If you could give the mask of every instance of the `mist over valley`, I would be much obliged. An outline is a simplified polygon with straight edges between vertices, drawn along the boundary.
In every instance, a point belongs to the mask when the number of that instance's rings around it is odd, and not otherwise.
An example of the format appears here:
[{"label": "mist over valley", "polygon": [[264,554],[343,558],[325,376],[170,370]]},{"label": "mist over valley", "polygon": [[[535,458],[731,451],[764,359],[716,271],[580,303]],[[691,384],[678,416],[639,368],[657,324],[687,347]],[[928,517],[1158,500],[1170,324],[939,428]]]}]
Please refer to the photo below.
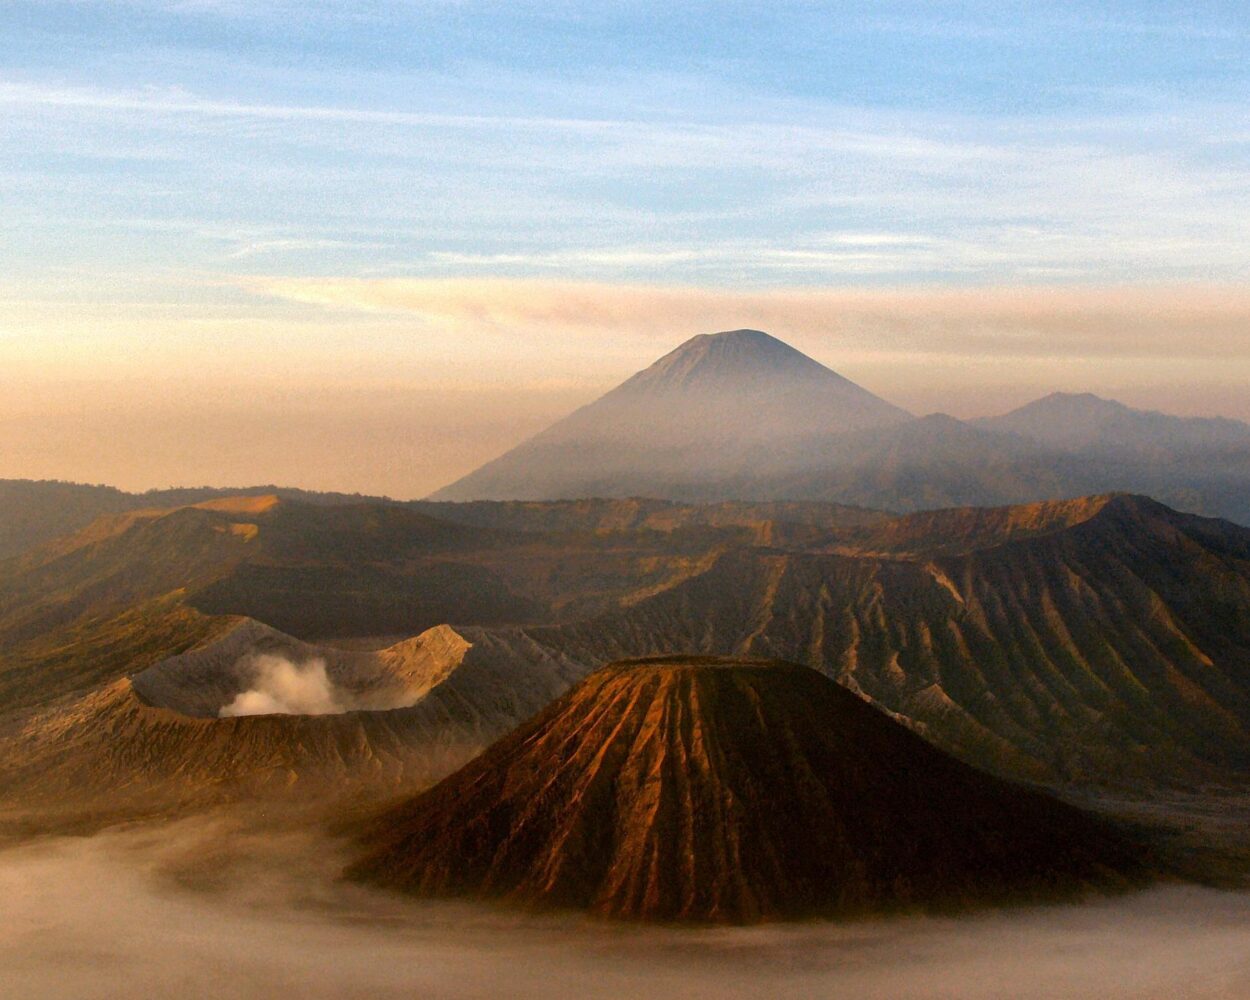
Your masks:
[{"label": "mist over valley", "polygon": [[614,997],[642,990],[693,997],[804,997],[823,992],[929,1000],[952,998],[1053,998],[1237,998],[1250,986],[1246,952],[1250,894],[1176,885],[1082,904],[988,912],[972,917],[905,917],[870,922],[775,924],[751,928],[673,929],[613,924],[562,914],[537,915],[469,902],[413,901],[336,880],[343,845],[300,828],[257,829],[251,820],[225,815],[84,836],[46,838],[0,848],[0,888],[6,901],[6,921],[0,933],[0,987],[6,994],[55,998],[115,998],[171,993],[197,998],[263,998],[284,991],[315,998],[430,996],[466,998],[492,995]]}]

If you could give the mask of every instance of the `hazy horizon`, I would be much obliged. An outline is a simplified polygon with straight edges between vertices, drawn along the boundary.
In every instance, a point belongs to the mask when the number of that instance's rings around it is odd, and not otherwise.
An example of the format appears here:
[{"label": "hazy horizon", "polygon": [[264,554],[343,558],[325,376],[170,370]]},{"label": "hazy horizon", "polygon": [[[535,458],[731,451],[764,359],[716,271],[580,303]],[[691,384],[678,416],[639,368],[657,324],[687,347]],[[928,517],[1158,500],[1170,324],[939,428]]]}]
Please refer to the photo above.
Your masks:
[{"label": "hazy horizon", "polygon": [[[536,373],[528,384],[507,381],[507,372],[487,372],[475,381],[410,383],[397,378],[328,385],[293,385],[262,377],[235,381],[198,380],[187,384],[100,379],[18,384],[0,406],[0,478],[53,479],[110,485],[129,491],[199,486],[246,487],[264,484],[415,499],[430,494],[587,404],[679,344],[675,341],[599,380],[572,372],[562,378],[551,373],[561,359],[552,357],[546,378]],[[1182,416],[1218,416],[1250,421],[1250,403],[1234,369],[1228,383],[1084,382],[1087,360],[1038,358],[1029,363],[1054,375],[1051,383],[975,382],[1002,373],[999,359],[930,355],[915,357],[912,371],[891,371],[891,361],[860,357],[858,365],[844,365],[813,352],[816,360],[918,416],[941,412],[963,419],[998,415],[1053,392],[1091,392],[1142,409],[1155,409]],[[1147,357],[1128,360],[1124,367],[1142,373],[1177,366],[1175,362]],[[813,338],[787,337],[796,347]],[[936,372],[950,381],[931,383]]]},{"label": "hazy horizon", "polygon": [[308,487],[420,497],[497,455],[699,332],[759,326],[905,409],[970,417],[1002,412],[1052,391],[1090,392],[1173,413],[1250,418],[1250,295],[1246,294],[1250,217],[1245,13],[1236,4],[1110,4],[972,5],[940,12],[918,2],[840,4],[836,17],[811,4],[565,5],[455,3],[267,5],[166,0],[11,2],[0,8],[0,102],[7,191],[0,290],[0,476],[102,481],[128,488],[277,481]]}]

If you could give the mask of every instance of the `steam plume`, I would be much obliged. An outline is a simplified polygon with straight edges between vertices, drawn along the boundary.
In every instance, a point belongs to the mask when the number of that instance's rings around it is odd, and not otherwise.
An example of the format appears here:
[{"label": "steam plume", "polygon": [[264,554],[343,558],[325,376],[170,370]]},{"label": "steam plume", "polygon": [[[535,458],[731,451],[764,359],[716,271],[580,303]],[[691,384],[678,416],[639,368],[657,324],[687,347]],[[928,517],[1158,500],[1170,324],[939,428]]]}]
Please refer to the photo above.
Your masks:
[{"label": "steam plume", "polygon": [[317,656],[300,664],[278,655],[260,654],[253,659],[255,673],[251,688],[236,695],[232,702],[220,709],[221,718],[270,714],[307,715],[340,714],[348,709],[338,698],[335,687],[328,677],[325,660]]}]

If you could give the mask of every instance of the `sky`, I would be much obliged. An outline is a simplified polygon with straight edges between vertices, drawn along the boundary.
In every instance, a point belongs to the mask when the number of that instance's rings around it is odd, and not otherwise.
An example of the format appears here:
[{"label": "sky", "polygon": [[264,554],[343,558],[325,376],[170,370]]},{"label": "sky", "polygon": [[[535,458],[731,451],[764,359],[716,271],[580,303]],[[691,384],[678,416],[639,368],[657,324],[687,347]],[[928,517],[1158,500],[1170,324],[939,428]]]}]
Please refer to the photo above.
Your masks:
[{"label": "sky", "polygon": [[699,332],[761,327],[913,412],[974,416],[1003,411],[1053,390],[1091,391],[1172,413],[1250,416],[1250,11],[1240,2],[595,3],[451,0],[267,3],[226,0],[0,0],[0,476],[66,478],[131,487],[269,482],[409,497],[424,494],[489,459]]}]

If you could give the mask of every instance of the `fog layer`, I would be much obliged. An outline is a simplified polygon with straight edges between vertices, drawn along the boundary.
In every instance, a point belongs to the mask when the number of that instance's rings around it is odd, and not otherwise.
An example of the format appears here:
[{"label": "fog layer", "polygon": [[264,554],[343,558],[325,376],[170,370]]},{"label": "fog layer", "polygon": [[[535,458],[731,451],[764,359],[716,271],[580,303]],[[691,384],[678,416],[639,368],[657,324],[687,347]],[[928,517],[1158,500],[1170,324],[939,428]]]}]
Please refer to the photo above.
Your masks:
[{"label": "fog layer", "polygon": [[338,849],[301,832],[248,834],[221,820],[76,839],[47,840],[0,849],[0,893],[6,916],[0,927],[0,995],[78,998],[162,996],[203,997],[561,997],[680,996],[690,998],[843,996],[977,1000],[1011,998],[1243,998],[1250,994],[1250,895],[1176,886],[1080,905],[993,913],[966,919],[909,918],[839,925],[822,924],[686,931],[614,925],[571,917],[536,917],[494,908],[403,900],[334,881],[342,856]]}]

